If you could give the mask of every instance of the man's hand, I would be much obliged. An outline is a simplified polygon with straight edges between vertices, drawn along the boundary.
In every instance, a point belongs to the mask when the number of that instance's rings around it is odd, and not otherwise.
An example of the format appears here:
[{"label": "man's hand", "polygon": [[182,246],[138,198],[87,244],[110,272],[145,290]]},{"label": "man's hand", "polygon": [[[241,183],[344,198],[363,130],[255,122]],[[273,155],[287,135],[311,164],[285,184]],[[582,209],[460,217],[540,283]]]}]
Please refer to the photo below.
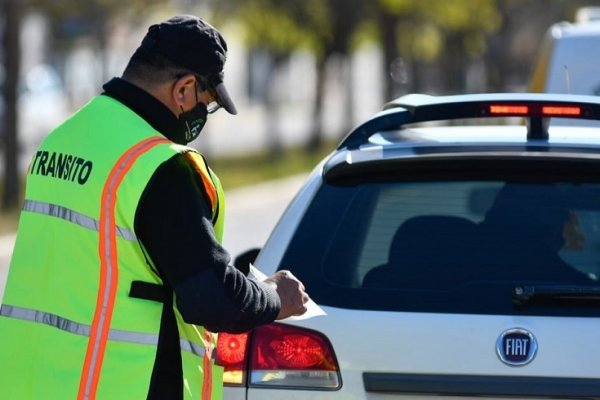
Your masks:
[{"label": "man's hand", "polygon": [[304,314],[307,310],[306,304],[309,300],[309,296],[305,291],[304,285],[289,271],[285,270],[278,271],[263,282],[274,285],[281,301],[281,308],[276,320],[283,319],[292,316],[296,316]]}]

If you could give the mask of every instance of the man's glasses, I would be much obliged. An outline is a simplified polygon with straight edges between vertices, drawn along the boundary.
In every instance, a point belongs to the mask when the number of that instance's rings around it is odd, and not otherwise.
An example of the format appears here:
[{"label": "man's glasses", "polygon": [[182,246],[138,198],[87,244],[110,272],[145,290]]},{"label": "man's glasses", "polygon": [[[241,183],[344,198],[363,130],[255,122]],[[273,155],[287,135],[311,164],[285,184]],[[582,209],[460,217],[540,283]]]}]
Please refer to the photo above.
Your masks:
[{"label": "man's glasses", "polygon": [[215,112],[222,107],[218,101],[218,97],[216,92],[210,86],[207,80],[203,77],[195,75],[201,90],[205,90],[209,92],[212,96],[213,100],[207,104],[207,111],[210,115]]},{"label": "man's glasses", "polygon": [[221,108],[221,104],[217,101],[218,98],[216,93],[212,88],[208,88],[209,93],[213,96],[213,100],[207,104],[207,111],[210,115],[211,114],[215,112],[219,109]]}]

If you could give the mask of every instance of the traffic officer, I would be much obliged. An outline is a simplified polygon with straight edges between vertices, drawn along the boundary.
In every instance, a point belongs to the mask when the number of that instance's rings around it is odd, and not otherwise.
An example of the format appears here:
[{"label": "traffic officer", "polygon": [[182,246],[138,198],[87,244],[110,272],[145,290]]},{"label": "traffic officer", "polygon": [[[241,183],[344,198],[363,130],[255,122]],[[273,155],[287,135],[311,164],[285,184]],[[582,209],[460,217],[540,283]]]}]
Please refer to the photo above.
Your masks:
[{"label": "traffic officer", "polygon": [[201,154],[186,145],[197,137],[206,122],[208,114],[222,108],[234,115],[237,111],[222,81],[228,46],[219,31],[199,17],[183,15],[152,25],[121,76],[106,83],[102,92],[44,138],[27,171],[26,193],[0,316],[0,398],[7,399],[221,399],[221,368],[214,365],[215,331],[242,332],[256,326],[305,312],[308,298],[301,283],[288,271],[281,271],[258,284],[231,265],[228,253],[221,245],[224,209],[223,189]]}]

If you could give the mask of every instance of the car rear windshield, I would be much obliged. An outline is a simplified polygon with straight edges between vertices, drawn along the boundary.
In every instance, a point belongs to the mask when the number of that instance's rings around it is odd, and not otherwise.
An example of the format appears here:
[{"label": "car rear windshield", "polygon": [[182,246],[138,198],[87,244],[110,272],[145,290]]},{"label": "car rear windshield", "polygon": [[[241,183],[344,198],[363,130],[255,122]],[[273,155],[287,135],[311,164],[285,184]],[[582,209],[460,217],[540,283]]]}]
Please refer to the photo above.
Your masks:
[{"label": "car rear windshield", "polygon": [[[293,266],[294,273],[303,281],[314,299],[321,304],[345,308],[402,311],[534,315],[600,316],[600,303],[594,294],[600,287],[600,184],[596,182],[527,182],[496,179],[488,180],[444,179],[445,180],[360,182],[342,185],[324,184],[317,194],[296,232],[282,260],[282,267]],[[526,290],[551,293],[554,288],[567,296],[549,296],[543,301],[515,303],[515,291]]]}]

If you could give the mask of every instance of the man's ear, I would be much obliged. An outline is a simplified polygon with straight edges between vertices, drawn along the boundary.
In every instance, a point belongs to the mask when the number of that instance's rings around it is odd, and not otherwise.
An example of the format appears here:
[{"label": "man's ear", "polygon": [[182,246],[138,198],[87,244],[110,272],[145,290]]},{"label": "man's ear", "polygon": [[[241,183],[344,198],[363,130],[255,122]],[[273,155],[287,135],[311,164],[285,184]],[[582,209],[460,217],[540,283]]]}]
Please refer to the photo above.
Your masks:
[{"label": "man's ear", "polygon": [[186,103],[193,100],[195,103],[195,86],[195,78],[193,74],[187,74],[177,80],[174,84],[172,90],[172,97],[176,104],[178,108],[184,106],[182,107],[186,108]]}]

